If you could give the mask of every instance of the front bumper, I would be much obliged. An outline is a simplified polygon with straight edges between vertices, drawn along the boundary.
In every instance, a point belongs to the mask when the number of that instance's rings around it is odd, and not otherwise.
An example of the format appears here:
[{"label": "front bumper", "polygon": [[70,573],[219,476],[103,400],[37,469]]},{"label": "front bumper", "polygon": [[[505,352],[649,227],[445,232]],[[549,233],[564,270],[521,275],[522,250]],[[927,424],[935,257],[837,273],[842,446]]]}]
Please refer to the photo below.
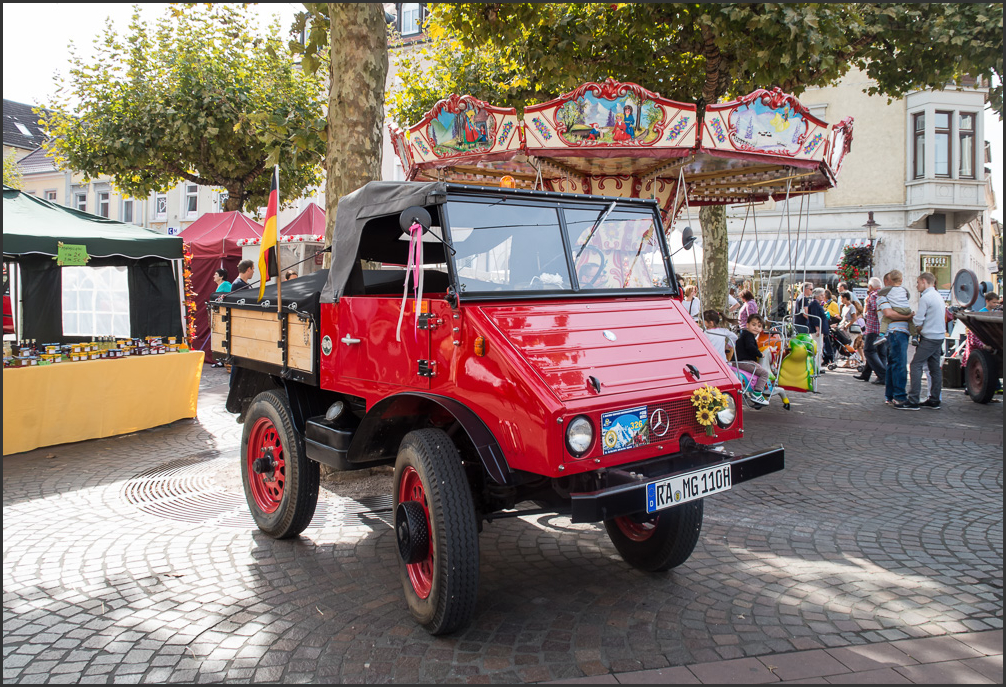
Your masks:
[{"label": "front bumper", "polygon": [[608,485],[594,492],[572,493],[572,521],[576,523],[595,522],[646,512],[646,492],[648,484],[697,470],[729,463],[731,470],[731,485],[736,485],[784,469],[784,448],[778,447],[760,453],[744,456],[738,456],[725,451],[718,451],[699,448],[685,453],[662,457],[618,469],[608,470],[604,476]]}]

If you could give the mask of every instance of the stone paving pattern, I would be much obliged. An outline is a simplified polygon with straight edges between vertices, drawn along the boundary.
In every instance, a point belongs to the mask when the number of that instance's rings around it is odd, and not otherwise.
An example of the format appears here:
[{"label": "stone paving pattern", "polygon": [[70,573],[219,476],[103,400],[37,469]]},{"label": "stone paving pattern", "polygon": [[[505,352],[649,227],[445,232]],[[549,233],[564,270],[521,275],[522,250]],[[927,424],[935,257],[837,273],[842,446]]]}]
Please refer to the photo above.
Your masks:
[{"label": "stone paving pattern", "polygon": [[[974,675],[1001,675],[1003,405],[975,405],[959,390],[947,389],[941,411],[898,412],[883,405],[882,388],[854,380],[848,371],[824,375],[820,394],[793,394],[791,412],[778,405],[746,414],[746,436],[733,450],[750,451],[782,443],[787,449],[787,469],[708,500],[703,535],[690,561],[667,574],[645,574],[621,561],[599,525],[574,525],[560,516],[535,516],[489,523],[480,538],[481,576],[477,615],[471,627],[453,637],[431,638],[411,620],[399,587],[396,547],[388,516],[358,508],[326,485],[326,510],[298,540],[278,542],[247,526],[222,525],[221,514],[164,481],[163,503],[192,503],[184,520],[130,497],[137,477],[172,466],[216,464],[236,471],[241,428],[223,409],[227,375],[205,367],[197,419],[119,437],[41,449],[3,458],[3,678],[5,682],[536,682],[575,679],[610,681],[742,681],[730,671],[767,670],[770,680],[823,681],[825,674],[793,678],[779,666],[837,662],[850,671],[849,658],[893,650],[912,659],[881,666],[877,679],[924,682],[935,661],[914,655],[912,642],[938,641],[968,645],[957,637],[997,637],[998,659],[973,654],[943,661],[973,662]],[[215,488],[232,501],[240,486],[224,480]]]}]

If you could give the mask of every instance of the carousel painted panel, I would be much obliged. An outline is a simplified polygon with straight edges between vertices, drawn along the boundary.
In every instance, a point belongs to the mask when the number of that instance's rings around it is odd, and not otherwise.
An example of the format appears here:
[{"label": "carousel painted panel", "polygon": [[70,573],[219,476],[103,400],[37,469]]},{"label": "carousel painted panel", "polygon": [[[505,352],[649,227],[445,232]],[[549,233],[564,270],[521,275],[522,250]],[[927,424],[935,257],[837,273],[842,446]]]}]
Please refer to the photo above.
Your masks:
[{"label": "carousel painted panel", "polygon": [[846,155],[851,151],[853,127],[853,117],[845,117],[833,130],[828,159],[828,164],[834,175],[838,175],[844,162]]},{"label": "carousel painted panel", "polygon": [[471,96],[459,96],[455,94],[438,102],[421,121],[405,130],[404,137],[412,166],[423,167],[447,166],[468,160],[505,160],[522,151],[523,143],[515,108],[503,108],[490,105]]},{"label": "carousel painted panel", "polygon": [[831,130],[829,125],[811,114],[796,98],[776,88],[771,91],[758,90],[736,101],[707,107],[703,123],[701,149],[712,154],[721,151],[746,155],[780,157],[792,162],[819,162],[825,158],[830,146]]},{"label": "carousel painted panel", "polygon": [[602,83],[587,83],[553,101],[526,107],[523,121],[530,154],[538,154],[542,151],[575,150],[577,155],[611,155],[611,149],[639,148],[670,157],[685,155],[696,142],[696,107],[664,99],[636,84],[616,82],[610,79]]}]

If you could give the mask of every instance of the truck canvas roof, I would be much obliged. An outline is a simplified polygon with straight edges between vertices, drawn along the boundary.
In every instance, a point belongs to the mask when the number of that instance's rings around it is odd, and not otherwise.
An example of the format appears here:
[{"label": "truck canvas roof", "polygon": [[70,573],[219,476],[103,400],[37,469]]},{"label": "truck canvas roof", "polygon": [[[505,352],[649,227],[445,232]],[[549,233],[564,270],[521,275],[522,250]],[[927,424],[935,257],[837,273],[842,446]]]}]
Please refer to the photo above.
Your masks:
[{"label": "truck canvas roof", "polygon": [[604,197],[543,191],[504,189],[437,182],[374,181],[340,199],[337,212],[332,242],[332,260],[328,278],[321,295],[321,302],[328,303],[336,302],[342,295],[357,259],[365,226],[375,218],[390,217],[397,226],[398,214],[410,207],[419,206],[428,208],[445,204],[449,195],[501,195],[518,198],[553,199],[580,202],[617,200],[619,205],[659,210],[655,200],[645,199]]}]

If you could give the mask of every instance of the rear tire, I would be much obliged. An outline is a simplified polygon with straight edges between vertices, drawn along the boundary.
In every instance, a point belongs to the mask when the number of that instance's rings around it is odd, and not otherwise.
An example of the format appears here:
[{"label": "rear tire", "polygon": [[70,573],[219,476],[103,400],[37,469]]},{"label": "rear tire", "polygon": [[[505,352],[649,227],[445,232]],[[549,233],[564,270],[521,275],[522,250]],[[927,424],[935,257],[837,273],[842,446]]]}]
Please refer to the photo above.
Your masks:
[{"label": "rear tire", "polygon": [[409,432],[402,442],[396,461],[394,480],[394,507],[396,514],[402,501],[418,501],[425,510],[429,535],[429,554],[421,560],[408,564],[399,557],[400,577],[410,611],[415,619],[432,635],[451,633],[469,624],[475,613],[479,573],[478,531],[472,494],[460,456],[450,437],[440,429],[426,429]]},{"label": "rear tire", "polygon": [[637,520],[629,516],[606,520],[604,524],[609,537],[623,559],[635,568],[649,572],[662,572],[683,564],[690,556],[699,539],[703,517],[703,499],[678,505],[661,513],[648,520]]},{"label": "rear tire", "polygon": [[978,349],[972,351],[968,359],[966,370],[967,389],[969,395],[974,402],[985,404],[990,403],[996,394],[999,375],[994,371],[995,361],[992,356],[985,350]]},{"label": "rear tire", "polygon": [[[272,390],[258,394],[249,406],[243,430],[241,449],[241,470],[245,494],[252,516],[260,530],[277,539],[291,538],[300,534],[309,524],[314,515],[318,499],[320,475],[319,464],[307,458],[302,436],[295,429],[286,396],[282,391]],[[255,472],[255,462],[267,455],[272,457],[274,468],[264,473]]]}]

